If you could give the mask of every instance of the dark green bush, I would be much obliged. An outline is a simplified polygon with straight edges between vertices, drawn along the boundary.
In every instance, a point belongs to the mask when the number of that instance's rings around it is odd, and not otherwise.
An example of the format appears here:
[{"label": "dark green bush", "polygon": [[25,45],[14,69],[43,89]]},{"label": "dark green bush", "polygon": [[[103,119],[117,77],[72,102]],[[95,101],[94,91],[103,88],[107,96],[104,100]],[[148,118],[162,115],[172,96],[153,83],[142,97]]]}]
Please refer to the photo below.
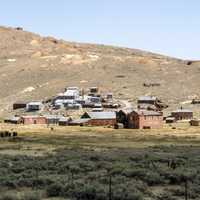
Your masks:
[{"label": "dark green bush", "polygon": [[64,188],[64,186],[60,183],[54,183],[50,185],[49,185],[46,190],[47,196],[50,197],[58,197],[62,195]]}]

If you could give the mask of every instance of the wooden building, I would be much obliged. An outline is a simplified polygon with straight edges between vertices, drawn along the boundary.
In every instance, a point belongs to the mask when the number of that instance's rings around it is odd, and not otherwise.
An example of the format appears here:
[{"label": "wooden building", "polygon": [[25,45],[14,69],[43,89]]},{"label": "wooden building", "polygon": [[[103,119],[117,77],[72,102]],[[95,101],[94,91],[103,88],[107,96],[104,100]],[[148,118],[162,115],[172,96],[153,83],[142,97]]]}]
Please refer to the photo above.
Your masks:
[{"label": "wooden building", "polygon": [[176,121],[174,117],[166,117],[165,122],[168,124],[175,123]]},{"label": "wooden building", "polygon": [[128,128],[139,129],[152,129],[161,128],[163,124],[163,114],[159,112],[143,110],[135,110],[128,114]]},{"label": "wooden building", "polygon": [[13,104],[13,110],[20,109],[25,109],[26,108],[27,102],[16,102],[14,103]]},{"label": "wooden building", "polygon": [[6,118],[4,121],[4,123],[16,124],[20,124],[21,122],[21,117],[17,116],[12,116],[14,117]]},{"label": "wooden building", "polygon": [[99,88],[97,87],[90,87],[89,89],[89,93],[98,93],[99,92]]},{"label": "wooden building", "polygon": [[44,116],[46,119],[46,123],[49,124],[58,124],[60,119],[64,116],[56,115],[44,115]]},{"label": "wooden building", "polygon": [[46,118],[44,116],[40,116],[34,115],[32,116],[22,116],[22,123],[26,125],[37,124],[47,124]]},{"label": "wooden building", "polygon": [[58,122],[59,126],[68,126],[69,124],[72,120],[70,117],[64,117],[60,118]]},{"label": "wooden building", "polygon": [[190,121],[190,125],[193,126],[200,126],[200,119],[193,119]]},{"label": "wooden building", "polygon": [[146,110],[159,111],[159,110],[156,105],[148,104],[138,104],[138,109],[142,110]]},{"label": "wooden building", "polygon": [[157,100],[157,98],[156,97],[148,96],[143,96],[139,97],[139,98],[137,102],[139,106],[139,104],[146,104],[155,105]]},{"label": "wooden building", "polygon": [[174,117],[176,121],[181,120],[191,120],[193,117],[193,112],[191,110],[185,109],[179,109],[175,111],[174,110],[171,114],[171,117]]},{"label": "wooden building", "polygon": [[114,126],[116,123],[116,113],[114,112],[87,112],[83,114],[81,118],[84,119],[91,119],[88,121],[88,125],[95,126],[110,126],[114,127]]},{"label": "wooden building", "polygon": [[26,105],[26,110],[29,112],[37,111],[41,110],[43,106],[42,102],[31,102]]}]

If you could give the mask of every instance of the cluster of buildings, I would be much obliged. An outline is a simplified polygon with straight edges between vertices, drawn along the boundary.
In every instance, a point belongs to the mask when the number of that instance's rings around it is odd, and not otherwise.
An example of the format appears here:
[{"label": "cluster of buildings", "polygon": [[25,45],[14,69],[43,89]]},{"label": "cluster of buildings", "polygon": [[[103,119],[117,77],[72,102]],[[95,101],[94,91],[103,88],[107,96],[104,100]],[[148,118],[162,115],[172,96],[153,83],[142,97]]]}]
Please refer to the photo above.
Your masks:
[{"label": "cluster of buildings", "polygon": [[[137,108],[120,108],[120,105],[114,101],[112,93],[107,93],[106,95],[102,95],[97,87],[92,87],[86,92],[83,90],[81,90],[77,87],[67,87],[64,92],[59,94],[48,101],[44,102],[27,102],[29,103],[18,102],[13,104],[13,109],[24,109],[28,113],[36,112],[36,114],[30,114],[32,115],[25,114],[5,119],[5,123],[22,124],[28,125],[33,124],[42,124],[51,125],[56,124],[62,126],[102,126],[119,128],[142,129],[153,129],[162,128],[164,123],[173,123],[180,120],[189,120],[191,124],[195,126],[199,125],[199,120],[193,119],[193,112],[182,108],[172,112],[170,116],[164,117],[162,110],[169,106],[164,103],[155,97],[149,96],[142,96],[138,98],[137,104]],[[71,116],[67,115],[55,114],[48,114],[46,113],[42,114],[37,111],[42,111],[47,104],[51,111],[62,109],[67,111],[72,110],[78,110],[82,109],[82,114],[78,117]]]}]

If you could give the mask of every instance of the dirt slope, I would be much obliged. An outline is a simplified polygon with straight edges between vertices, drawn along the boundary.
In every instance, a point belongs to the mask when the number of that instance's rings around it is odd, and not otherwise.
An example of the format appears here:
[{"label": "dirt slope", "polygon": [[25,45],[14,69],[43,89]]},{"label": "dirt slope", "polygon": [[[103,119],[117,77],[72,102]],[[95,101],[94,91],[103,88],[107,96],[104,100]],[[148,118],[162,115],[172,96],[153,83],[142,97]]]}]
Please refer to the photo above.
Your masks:
[{"label": "dirt slope", "polygon": [[[174,107],[181,102],[189,100],[196,96],[200,96],[200,83],[199,79],[200,73],[200,62],[189,62],[164,56],[133,49],[122,48],[118,48],[110,46],[72,43],[48,37],[45,38],[35,34],[11,28],[0,27],[0,115],[6,112],[10,109],[10,105],[17,100],[37,100],[47,98],[53,96],[67,86],[79,86],[85,88],[89,86],[98,86],[104,91],[113,91],[117,98],[129,99],[134,102],[139,95],[149,94],[158,96]],[[144,87],[143,83],[159,83],[161,86],[153,87]]]}]

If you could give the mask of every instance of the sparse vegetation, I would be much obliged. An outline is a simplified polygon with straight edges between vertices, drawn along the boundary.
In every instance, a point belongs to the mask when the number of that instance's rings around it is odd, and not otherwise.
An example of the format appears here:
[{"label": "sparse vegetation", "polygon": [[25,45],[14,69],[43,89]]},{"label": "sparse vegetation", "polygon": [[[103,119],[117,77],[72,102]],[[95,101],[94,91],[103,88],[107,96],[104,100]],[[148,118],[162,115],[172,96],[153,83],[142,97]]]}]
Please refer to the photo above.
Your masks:
[{"label": "sparse vegetation", "polygon": [[[190,199],[196,199],[200,198],[199,193],[199,181],[200,151],[199,147],[162,147],[155,147],[144,149],[140,149],[108,150],[99,152],[81,149],[67,149],[57,150],[56,154],[37,158],[25,156],[15,156],[1,155],[0,172],[0,184],[1,188],[7,188],[7,190],[19,190],[22,188],[29,188],[34,192],[29,192],[23,195],[19,195],[19,200],[38,200],[42,197],[35,191],[40,190],[44,190],[47,197],[60,197],[72,199],[79,199],[84,200],[93,199],[102,200],[107,198],[111,190],[112,199],[117,200],[141,200],[147,197],[151,199],[176,199],[177,196],[184,197],[184,188],[186,178],[189,184]],[[3,195],[1,190],[2,195],[1,200],[12,200],[18,198],[10,194]],[[161,189],[161,194],[157,196],[154,192],[158,185]],[[170,160],[177,164],[176,169],[169,165]],[[169,189],[172,184],[174,189]]]},{"label": "sparse vegetation", "polygon": [[[200,199],[200,178],[199,174],[200,168],[200,146],[198,136],[197,138],[199,128],[182,130],[172,130],[166,129],[162,134],[157,130],[148,131],[128,130],[116,130],[100,128],[73,127],[56,129],[51,135],[48,128],[28,129],[20,127],[17,131],[19,132],[18,137],[9,139],[5,138],[0,140],[1,147],[0,150],[0,200],[8,199],[23,200],[35,200],[56,198],[60,199],[97,200],[109,199],[110,194],[113,200],[160,200],[164,199],[177,200],[183,199],[185,194],[185,183],[188,182],[188,192],[190,199]],[[187,132],[191,132],[189,138]],[[179,138],[174,134],[181,135]]]}]

